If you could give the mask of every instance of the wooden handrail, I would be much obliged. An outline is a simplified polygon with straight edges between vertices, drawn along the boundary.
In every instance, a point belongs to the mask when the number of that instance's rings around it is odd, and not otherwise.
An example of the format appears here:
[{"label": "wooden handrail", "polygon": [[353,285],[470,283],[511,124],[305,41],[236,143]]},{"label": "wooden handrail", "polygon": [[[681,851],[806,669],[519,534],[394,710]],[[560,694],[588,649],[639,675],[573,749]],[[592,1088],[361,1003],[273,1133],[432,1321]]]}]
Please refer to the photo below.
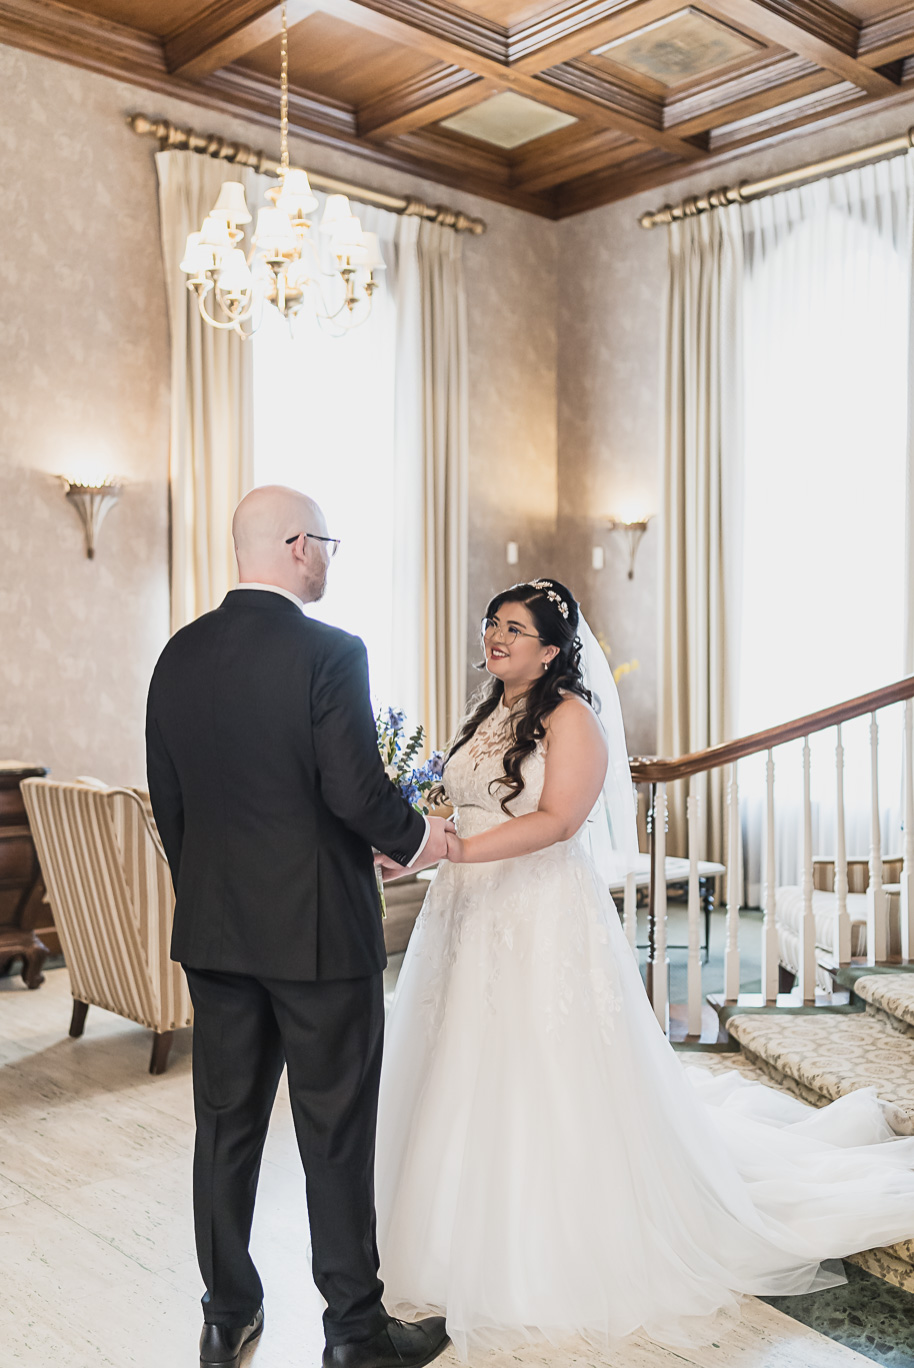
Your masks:
[{"label": "wooden handrail", "polygon": [[894,703],[914,697],[914,674],[895,683],[826,709],[745,737],[673,759],[654,757],[634,757],[630,763],[634,783],[666,783],[685,778],[697,773],[724,766],[743,758],[873,712]]}]

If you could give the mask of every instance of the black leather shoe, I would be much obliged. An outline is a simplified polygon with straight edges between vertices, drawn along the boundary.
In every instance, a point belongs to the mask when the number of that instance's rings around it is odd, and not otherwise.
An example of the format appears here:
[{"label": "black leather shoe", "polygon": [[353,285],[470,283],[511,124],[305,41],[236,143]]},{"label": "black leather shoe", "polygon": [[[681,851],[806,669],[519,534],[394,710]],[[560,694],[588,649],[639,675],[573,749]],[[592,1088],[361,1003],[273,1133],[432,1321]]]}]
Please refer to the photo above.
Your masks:
[{"label": "black leather shoe", "polygon": [[442,1353],[450,1342],[444,1317],[431,1317],[415,1323],[409,1323],[393,1319],[377,1334],[368,1340],[326,1347],[323,1354],[323,1368],[424,1368]]},{"label": "black leather shoe", "polygon": [[201,1335],[200,1346],[200,1368],[237,1368],[241,1352],[245,1345],[256,1338],[262,1333],[264,1324],[264,1314],[262,1306],[248,1325],[241,1327],[232,1327],[210,1324],[205,1324]]}]

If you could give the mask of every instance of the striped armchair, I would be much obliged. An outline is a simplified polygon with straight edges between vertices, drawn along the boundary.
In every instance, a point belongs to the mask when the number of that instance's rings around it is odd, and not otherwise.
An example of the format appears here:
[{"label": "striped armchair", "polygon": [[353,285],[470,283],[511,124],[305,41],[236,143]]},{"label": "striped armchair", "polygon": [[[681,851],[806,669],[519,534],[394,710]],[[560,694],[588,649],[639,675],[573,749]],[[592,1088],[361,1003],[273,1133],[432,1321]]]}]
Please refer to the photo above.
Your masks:
[{"label": "striped armchair", "polygon": [[183,970],[168,957],[175,898],[169,871],[146,794],[133,790],[31,779],[23,781],[22,793],[70,976],[74,1002],[70,1036],[82,1036],[89,1005],[95,1005],[142,1024],[155,1032],[149,1072],[157,1075],[165,1070],[174,1030],[191,1024],[192,1012]]}]

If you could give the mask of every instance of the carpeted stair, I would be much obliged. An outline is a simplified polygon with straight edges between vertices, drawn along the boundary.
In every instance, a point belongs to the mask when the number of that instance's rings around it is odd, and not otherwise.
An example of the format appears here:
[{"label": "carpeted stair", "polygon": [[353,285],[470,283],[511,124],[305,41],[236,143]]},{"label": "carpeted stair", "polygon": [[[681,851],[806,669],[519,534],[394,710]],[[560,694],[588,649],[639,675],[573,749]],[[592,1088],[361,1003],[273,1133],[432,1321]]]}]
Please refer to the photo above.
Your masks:
[{"label": "carpeted stair", "polygon": [[[727,1009],[724,1022],[731,1038],[739,1043],[739,1053],[694,1056],[694,1062],[719,1070],[736,1067],[745,1076],[758,1078],[815,1106],[822,1106],[861,1087],[874,1087],[885,1106],[888,1121],[899,1135],[914,1135],[914,971],[889,972],[882,970],[854,974],[846,985],[852,992],[850,1009]],[[914,1291],[914,1231],[911,1239],[884,1249],[870,1250],[854,1256],[852,1261],[906,1290]]]}]

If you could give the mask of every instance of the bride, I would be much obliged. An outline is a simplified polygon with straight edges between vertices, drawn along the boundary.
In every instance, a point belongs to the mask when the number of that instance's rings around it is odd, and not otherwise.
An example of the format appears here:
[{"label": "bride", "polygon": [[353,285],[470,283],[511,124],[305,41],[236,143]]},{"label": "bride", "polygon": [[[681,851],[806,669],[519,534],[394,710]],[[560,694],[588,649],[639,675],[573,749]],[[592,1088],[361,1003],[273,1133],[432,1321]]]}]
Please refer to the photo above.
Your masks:
[{"label": "bride", "polygon": [[914,1139],[894,1138],[872,1089],[861,1090],[817,1111],[762,1085],[682,1067],[657,1023],[607,888],[613,859],[622,869],[636,847],[631,783],[612,673],[569,591],[555,580],[537,580],[502,592],[489,604],[482,628],[489,684],[466,717],[447,759],[443,782],[458,825],[409,943],[389,1021],[381,1088],[377,1160],[378,1232],[387,1307],[395,1314],[440,1313],[462,1358],[473,1352],[580,1335],[603,1348],[639,1330],[666,1344],[710,1343],[744,1295],[804,1293],[844,1281],[840,1266],[821,1262],[914,1235]]}]

